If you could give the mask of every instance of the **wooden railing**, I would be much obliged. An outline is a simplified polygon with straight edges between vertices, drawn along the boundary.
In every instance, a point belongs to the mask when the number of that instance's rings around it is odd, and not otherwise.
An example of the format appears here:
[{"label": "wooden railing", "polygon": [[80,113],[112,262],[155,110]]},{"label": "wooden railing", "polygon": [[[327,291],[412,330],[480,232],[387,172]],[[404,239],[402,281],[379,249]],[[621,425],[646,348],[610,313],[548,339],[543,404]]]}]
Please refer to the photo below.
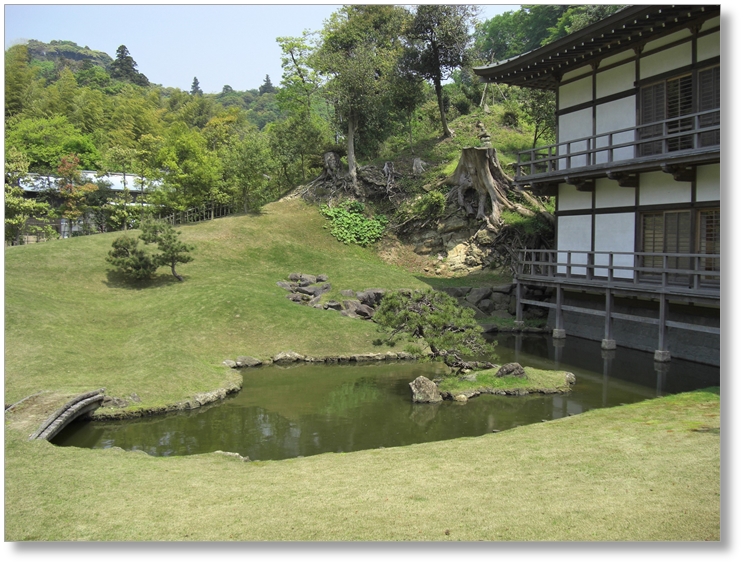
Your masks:
[{"label": "wooden railing", "polygon": [[601,287],[665,291],[706,296],[720,296],[720,255],[696,253],[663,253],[551,250],[534,250],[526,249],[519,252],[515,278],[521,281],[587,284]]},{"label": "wooden railing", "polygon": [[234,204],[207,203],[201,206],[192,208],[184,211],[175,212],[167,215],[161,215],[159,219],[174,225],[212,220],[218,218],[227,216],[236,212],[237,208]]},{"label": "wooden railing", "polygon": [[568,171],[579,168],[597,165],[618,163],[623,161],[658,155],[678,154],[708,148],[712,150],[720,146],[720,110],[713,110],[636,126],[519,152],[518,157],[515,180],[534,175]]}]

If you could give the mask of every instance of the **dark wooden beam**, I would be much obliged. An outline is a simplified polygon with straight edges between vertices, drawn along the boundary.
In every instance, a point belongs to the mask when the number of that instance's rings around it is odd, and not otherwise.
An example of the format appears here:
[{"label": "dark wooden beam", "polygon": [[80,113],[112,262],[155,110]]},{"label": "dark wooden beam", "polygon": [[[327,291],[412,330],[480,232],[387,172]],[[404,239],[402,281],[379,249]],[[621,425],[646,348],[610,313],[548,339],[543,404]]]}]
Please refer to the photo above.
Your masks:
[{"label": "dark wooden beam", "polygon": [[558,184],[554,182],[538,182],[536,183],[532,183],[529,185],[522,186],[523,189],[526,189],[538,196],[548,196],[552,197],[557,196],[558,192]]},{"label": "dark wooden beam", "polygon": [[693,167],[687,167],[683,165],[673,165],[663,164],[661,167],[662,171],[673,176],[674,180],[681,182],[690,182],[694,180],[695,176],[695,171]]},{"label": "dark wooden beam", "polygon": [[589,192],[594,191],[595,187],[595,179],[577,178],[566,177],[565,180],[566,183],[574,186],[578,191],[585,192]]},{"label": "dark wooden beam", "polygon": [[624,187],[628,187],[637,188],[639,185],[639,175],[625,172],[612,171],[608,171],[607,176],[610,180],[613,180],[617,182],[619,186]]}]

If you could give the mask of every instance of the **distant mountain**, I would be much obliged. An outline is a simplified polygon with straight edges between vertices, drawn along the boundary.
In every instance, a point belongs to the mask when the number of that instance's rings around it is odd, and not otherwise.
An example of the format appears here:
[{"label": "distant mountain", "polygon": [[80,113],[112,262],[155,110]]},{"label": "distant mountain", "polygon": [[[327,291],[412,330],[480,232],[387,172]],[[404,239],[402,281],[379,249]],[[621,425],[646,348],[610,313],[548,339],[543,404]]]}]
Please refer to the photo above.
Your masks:
[{"label": "distant mountain", "polygon": [[29,40],[27,44],[29,56],[31,61],[50,61],[56,63],[64,60],[75,70],[79,70],[86,61],[93,65],[102,67],[108,71],[113,60],[109,55],[103,52],[93,50],[86,46],[82,47],[71,41],[60,41],[54,40],[49,43],[45,43],[35,40]]}]

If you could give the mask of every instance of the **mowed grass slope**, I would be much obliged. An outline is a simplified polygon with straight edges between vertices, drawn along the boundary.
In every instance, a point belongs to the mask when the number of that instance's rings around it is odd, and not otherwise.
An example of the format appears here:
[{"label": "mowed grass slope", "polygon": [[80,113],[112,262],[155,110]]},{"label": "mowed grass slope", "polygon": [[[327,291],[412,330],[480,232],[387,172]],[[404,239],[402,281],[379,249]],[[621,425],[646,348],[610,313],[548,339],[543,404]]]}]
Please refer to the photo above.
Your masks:
[{"label": "mowed grass slope", "polygon": [[292,272],[328,275],[335,291],[347,288],[419,288],[426,285],[402,270],[382,263],[372,251],[340,244],[323,227],[325,221],[315,209],[297,200],[267,205],[260,214],[235,216],[180,228],[182,240],[196,245],[193,262],[177,267],[187,280],[181,284],[163,267],[153,282],[133,284],[124,279],[104,260],[117,234],[104,234],[5,249],[5,401],[10,404],[40,390],[86,391],[105,386],[108,395],[123,397],[135,393],[143,400],[139,407],[163,405],[220,387],[227,376],[221,361],[241,355],[268,357],[289,348],[307,355],[358,353],[386,349],[374,347],[375,327],[368,322],[350,319],[333,312],[298,306],[285,298],[286,292],[275,284]]}]

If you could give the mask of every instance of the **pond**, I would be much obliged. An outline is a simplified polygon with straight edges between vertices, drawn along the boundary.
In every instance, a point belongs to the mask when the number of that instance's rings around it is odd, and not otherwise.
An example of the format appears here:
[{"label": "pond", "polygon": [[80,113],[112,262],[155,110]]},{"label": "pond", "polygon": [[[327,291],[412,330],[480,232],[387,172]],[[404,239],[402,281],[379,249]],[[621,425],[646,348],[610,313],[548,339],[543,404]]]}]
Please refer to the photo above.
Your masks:
[{"label": "pond", "polygon": [[578,414],[592,409],[632,403],[662,395],[719,385],[719,368],[680,360],[655,365],[652,354],[623,348],[603,353],[596,342],[573,338],[554,343],[566,345],[556,348],[551,336],[499,336],[497,348],[500,363],[515,361],[531,367],[572,371],[577,381],[569,394],[514,397],[483,395],[465,403],[445,402],[434,405],[412,404],[408,383],[420,375],[432,378],[445,373],[443,364],[415,363],[274,366],[244,370],[244,388],[237,394],[217,404],[193,411],[117,422],[75,421],[54,438],[55,445],[100,448],[120,447],[127,450],[141,450],[153,456],[186,455],[216,451],[236,452],[253,460],[275,460],[333,452],[347,452],[482,435],[519,426]]}]

